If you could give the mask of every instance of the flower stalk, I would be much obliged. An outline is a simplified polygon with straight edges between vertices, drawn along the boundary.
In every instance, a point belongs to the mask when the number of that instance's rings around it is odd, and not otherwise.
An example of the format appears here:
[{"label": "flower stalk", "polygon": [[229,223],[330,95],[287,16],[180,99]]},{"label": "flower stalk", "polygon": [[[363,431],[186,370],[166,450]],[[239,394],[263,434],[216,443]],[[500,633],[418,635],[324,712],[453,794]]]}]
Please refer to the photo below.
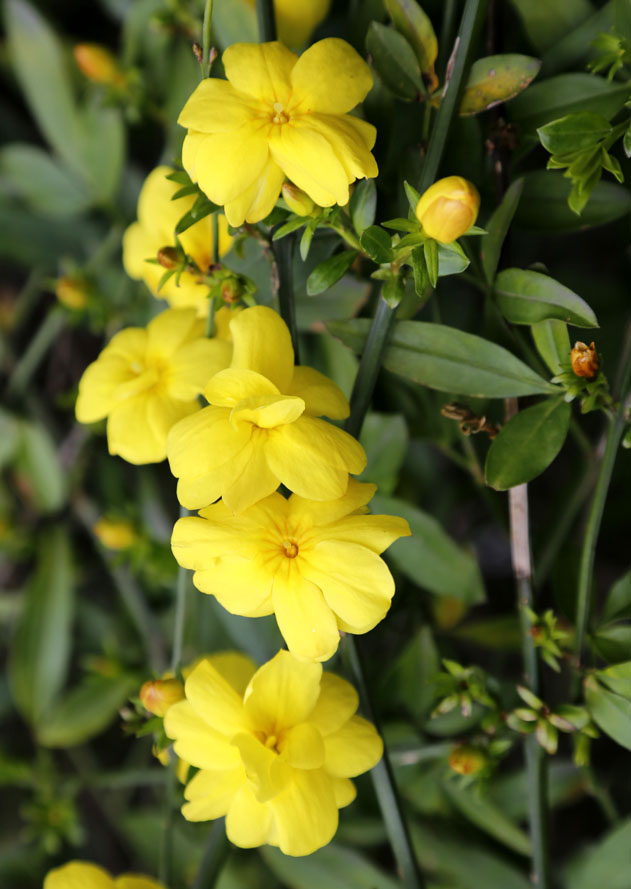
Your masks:
[{"label": "flower stalk", "polygon": [[202,58],[201,62],[202,70],[202,77],[205,78],[209,77],[210,73],[211,62],[210,58],[211,44],[212,13],[213,7],[213,0],[206,0],[202,28]]},{"label": "flower stalk", "polygon": [[256,0],[256,7],[259,38],[259,42],[264,42],[275,41],[277,38],[277,32],[273,0]]}]

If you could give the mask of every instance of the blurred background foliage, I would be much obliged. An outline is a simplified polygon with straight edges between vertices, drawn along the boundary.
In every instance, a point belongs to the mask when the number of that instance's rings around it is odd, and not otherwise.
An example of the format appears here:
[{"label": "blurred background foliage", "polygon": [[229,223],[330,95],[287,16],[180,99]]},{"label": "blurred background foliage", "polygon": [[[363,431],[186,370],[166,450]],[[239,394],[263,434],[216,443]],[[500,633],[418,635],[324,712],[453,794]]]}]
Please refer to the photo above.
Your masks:
[{"label": "blurred background foliage", "polygon": [[[141,682],[164,669],[172,626],[176,568],[168,542],[178,510],[174,482],[165,465],[133,467],[107,455],[103,433],[75,425],[73,409],[78,379],[108,338],[123,325],[146,323],[158,309],[146,288],[124,275],[120,253],[122,231],[134,219],[140,185],[154,165],[178,161],[184,132],[176,123],[178,112],[200,78],[191,43],[200,37],[201,3],[194,0],[4,1],[3,13],[0,175],[0,359],[5,388],[0,420],[0,636],[6,670],[0,689],[0,778],[5,802],[0,813],[0,884],[17,889],[39,887],[46,869],[71,857],[91,858],[111,868],[153,870],[163,830],[164,771],[152,755],[150,738],[134,739],[122,729]],[[440,409],[455,398],[382,371],[362,438],[370,461],[363,477],[380,485],[374,508],[407,516],[415,535],[392,546],[388,558],[398,584],[391,615],[369,636],[370,673],[422,867],[434,889],[527,889],[528,881],[527,786],[519,745],[494,754],[480,725],[485,709],[477,701],[431,716],[447,687],[441,658],[487,670],[503,712],[520,705],[515,688],[522,672],[508,538],[506,496],[484,485],[485,434],[468,438]],[[479,224],[484,227],[509,184],[520,178],[521,193],[501,264],[543,270],[583,297],[598,315],[597,347],[610,380],[629,353],[629,162],[620,142],[611,148],[626,182],[604,173],[579,217],[568,205],[571,183],[548,163],[536,129],[573,112],[591,111],[617,122],[631,97],[627,58],[612,75],[586,67],[604,54],[592,42],[613,29],[631,36],[631,8],[627,2],[586,0],[490,2],[486,28],[476,37],[475,58],[512,53],[530,58],[515,98],[498,106],[485,68],[479,68],[448,139],[439,174],[465,176],[483,195]],[[627,750],[604,736],[594,745],[591,765],[575,766],[570,741],[564,735],[550,767],[551,835],[557,885],[570,889],[629,889],[631,782]],[[420,74],[375,23],[394,34],[383,0],[337,0],[312,37],[343,36],[365,55],[367,42],[378,77],[363,109],[378,130],[377,220],[407,215],[402,181],[418,182],[427,134],[415,79]],[[601,415],[576,416],[563,454],[530,488],[538,612],[553,608],[561,627],[571,629],[582,527],[603,434]],[[287,859],[274,849],[230,852],[218,888],[388,889],[398,884],[369,779],[365,777],[332,845],[307,859]],[[589,636],[592,664],[602,667],[631,659],[631,581],[629,577],[629,456],[620,453],[598,545],[595,609]],[[327,329],[326,323],[372,313],[375,284],[358,265],[324,293],[307,297],[306,277],[338,247],[335,237],[318,232],[306,262],[295,264],[297,307],[305,360],[332,376],[349,395],[358,362]],[[262,662],[280,647],[274,622],[234,618],[207,596],[190,594],[184,655],[238,647]],[[416,317],[450,325],[515,348],[483,293],[465,274],[440,279],[436,294]],[[235,40],[257,39],[253,5],[244,0],[215,0],[213,44],[220,50]],[[457,0],[427,0],[422,4],[438,36],[437,80],[443,84],[462,5]],[[210,828],[176,819],[176,886],[191,885]],[[80,71],[72,47],[88,41],[107,46],[117,61],[120,81],[99,84]],[[258,301],[272,302],[268,261],[252,239],[225,263],[255,281]],[[570,674],[563,656],[560,673],[544,667],[544,696],[551,706],[570,697]],[[503,404],[459,397],[478,415],[502,423]]]}]

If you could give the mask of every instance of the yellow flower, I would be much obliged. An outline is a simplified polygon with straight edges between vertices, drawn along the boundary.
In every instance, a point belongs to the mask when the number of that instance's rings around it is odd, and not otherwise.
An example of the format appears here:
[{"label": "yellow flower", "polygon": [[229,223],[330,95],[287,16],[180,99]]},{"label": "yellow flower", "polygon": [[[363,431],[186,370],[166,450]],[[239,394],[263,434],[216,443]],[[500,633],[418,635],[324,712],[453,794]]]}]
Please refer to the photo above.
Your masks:
[{"label": "yellow flower", "polygon": [[349,184],[358,178],[377,176],[378,168],[370,151],[376,139],[375,127],[347,113],[365,98],[373,83],[370,69],[350,45],[336,37],[314,43],[300,58],[278,42],[260,44],[236,43],[222,54],[227,80],[208,78],[201,81],[181,112],[178,123],[189,129],[183,145],[183,165],[211,200],[223,206],[231,226],[263,220],[272,211],[286,176],[320,206],[345,205],[349,199]]},{"label": "yellow flower", "polygon": [[[303,46],[308,40],[315,28],[325,19],[331,4],[331,0],[274,0],[274,7],[279,40],[286,45],[296,48]],[[248,0],[250,6],[254,8],[255,0]]]},{"label": "yellow flower", "polygon": [[360,473],[365,466],[366,456],[360,444],[347,433],[318,417],[325,414],[333,419],[344,419],[349,413],[348,402],[339,388],[316,370],[302,366],[294,367],[294,355],[288,328],[279,315],[267,307],[257,306],[243,310],[230,324],[234,348],[231,367],[220,372],[210,380],[203,393],[210,405],[177,424],[169,435],[168,454],[172,472],[179,479],[178,494],[181,503],[191,509],[201,508],[222,497],[230,510],[239,512],[273,492],[281,482],[290,490],[314,500],[330,500],[344,495],[348,482],[348,473]]},{"label": "yellow flower", "polygon": [[132,524],[126,520],[117,520],[101,518],[94,524],[93,529],[94,533],[102,545],[113,550],[123,550],[128,549],[137,542],[138,536]]},{"label": "yellow flower", "polygon": [[[126,271],[133,279],[144,280],[153,295],[166,300],[173,308],[195,307],[200,316],[206,316],[208,307],[208,286],[199,280],[200,276],[184,270],[177,284],[175,276],[171,277],[158,292],[158,285],[165,271],[164,267],[146,261],[157,258],[158,252],[175,245],[175,228],[180,219],[190,210],[195,200],[195,195],[185,196],[174,201],[170,199],[182,186],[166,178],[173,170],[165,165],[153,170],[143,184],[138,203],[138,221],[129,226],[123,236],[123,263]],[[212,263],[212,241],[211,216],[206,216],[183,232],[179,238],[185,252],[191,256],[202,273],[206,272]],[[223,256],[230,248],[232,242],[225,217],[219,215],[219,255]]]},{"label": "yellow flower", "polygon": [[439,180],[423,193],[416,207],[416,216],[421,223],[425,235],[442,243],[450,243],[463,235],[475,223],[479,209],[480,197],[474,185],[462,177],[450,176]]},{"label": "yellow flower", "polygon": [[382,757],[382,743],[372,724],[355,714],[358,702],[353,686],[333,674],[323,672],[320,664],[299,661],[287,651],[282,651],[250,676],[249,681],[242,675],[238,681],[203,661],[186,680],[186,700],[171,707],[165,719],[166,734],[175,739],[175,753],[200,770],[185,788],[184,817],[191,821],[204,821],[226,816],[226,833],[233,844],[247,848],[268,844],[279,846],[286,855],[304,856],[329,843],[337,830],[339,808],[352,802],[357,792],[349,779],[371,769]]},{"label": "yellow flower", "polygon": [[163,679],[151,680],[144,683],[140,690],[139,695],[143,705],[148,712],[163,718],[171,706],[184,698],[184,689],[182,683],[178,680],[174,678],[161,678]]},{"label": "yellow flower", "polygon": [[78,310],[84,309],[88,301],[88,294],[85,282],[80,277],[64,276],[57,280],[55,287],[55,294],[60,303],[71,309]]},{"label": "yellow flower", "polygon": [[107,417],[108,451],[136,464],[155,462],[165,459],[167,434],[175,423],[199,409],[197,397],[210,377],[230,363],[231,343],[222,339],[207,339],[204,335],[204,321],[198,318],[194,309],[168,309],[152,320],[146,328],[127,328],[116,334],[94,363],[88,366],[79,384],[76,415],[80,423],[92,423]]},{"label": "yellow flower", "polygon": [[72,861],[49,872],[44,880],[43,889],[165,889],[164,885],[153,879],[137,874],[124,874],[116,878],[112,877],[106,870],[99,866],[88,862],[80,861]]},{"label": "yellow flower", "polygon": [[320,661],[328,660],[337,650],[340,630],[362,634],[373,628],[387,613],[395,590],[391,573],[379,554],[398,538],[410,534],[408,523],[400,517],[367,514],[364,508],[375,492],[375,486],[350,480],[346,494],[337,500],[317,503],[294,495],[287,500],[276,492],[234,517],[222,501],[201,511],[201,517],[185,517],[176,523],[172,539],[173,554],[181,565],[195,570],[194,583],[202,592],[213,594],[229,612],[252,617],[274,613],[289,650],[298,657]]}]

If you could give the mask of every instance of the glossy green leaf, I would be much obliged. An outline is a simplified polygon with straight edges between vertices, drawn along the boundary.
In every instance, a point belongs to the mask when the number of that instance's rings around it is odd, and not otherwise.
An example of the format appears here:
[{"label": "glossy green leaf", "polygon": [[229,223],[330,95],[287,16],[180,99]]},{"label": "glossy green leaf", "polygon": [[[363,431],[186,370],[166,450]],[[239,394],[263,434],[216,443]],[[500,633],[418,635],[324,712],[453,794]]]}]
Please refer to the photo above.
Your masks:
[{"label": "glossy green leaf", "polygon": [[528,835],[514,822],[509,818],[490,800],[477,790],[470,790],[460,787],[456,782],[447,780],[442,783],[443,791],[452,805],[470,822],[518,854],[527,856],[531,855],[531,844]]},{"label": "glossy green leaf", "polygon": [[570,864],[565,874],[563,885],[566,889],[617,889],[629,889],[629,852],[631,845],[631,817],[616,824],[598,843],[588,845]]},{"label": "glossy green leaf", "polygon": [[[413,381],[440,391],[478,397],[497,398],[543,393],[557,393],[558,389],[550,384],[504,348],[482,338],[445,325],[415,321],[401,321],[396,324],[384,357],[384,367]],[[370,323],[368,319],[353,319],[345,322],[329,322],[330,331],[358,354],[362,352]]]},{"label": "glossy green leaf", "polygon": [[39,743],[46,747],[57,747],[66,748],[79,745],[101,733],[105,729],[116,719],[120,708],[139,687],[138,679],[127,675],[114,677],[100,676],[89,676],[78,686],[70,691],[58,702],[49,718],[38,726],[37,735]]},{"label": "glossy green leaf", "polygon": [[631,700],[631,661],[621,663],[611,666],[603,670],[597,671],[596,675],[600,684],[605,685],[609,690],[626,698]]},{"label": "glossy green leaf", "polygon": [[399,881],[389,876],[366,858],[354,851],[335,844],[331,844],[310,855],[303,857],[293,857],[284,855],[280,850],[269,846],[262,846],[260,853],[265,863],[276,877],[289,889],[367,889],[398,889]]},{"label": "glossy green leaf", "polygon": [[46,429],[38,423],[25,420],[20,423],[20,439],[15,462],[15,470],[20,475],[22,484],[39,512],[44,513],[54,513],[62,507],[66,499],[67,492],[65,476],[54,443]]},{"label": "glossy green leaf", "polygon": [[376,187],[374,179],[363,179],[356,183],[350,199],[349,208],[352,222],[356,232],[359,236],[370,226],[374,223],[376,213],[377,199]]},{"label": "glossy green leaf", "polygon": [[524,55],[506,54],[485,57],[474,62],[464,89],[459,109],[460,115],[474,115],[514,98],[528,86],[536,76],[541,65],[540,60]]},{"label": "glossy green leaf", "polygon": [[376,225],[372,225],[365,229],[361,236],[360,241],[363,248],[376,263],[381,264],[391,262],[394,256],[391,244],[391,235],[387,233],[384,229]]},{"label": "glossy green leaf", "polygon": [[512,268],[500,272],[495,283],[495,296],[498,307],[505,318],[513,324],[531,324],[548,320],[561,320],[578,327],[591,328],[598,327],[597,319],[592,309],[582,298],[566,287],[547,275],[535,271]]},{"label": "glossy green leaf", "polygon": [[552,46],[570,30],[589,17],[593,10],[589,0],[563,0],[563,2],[549,2],[549,0],[511,0],[523,22],[526,33],[537,50],[542,51]]},{"label": "glossy green leaf", "polygon": [[557,456],[567,436],[572,408],[562,398],[545,400],[518,413],[502,427],[498,436],[494,439],[488,452],[485,467],[485,477],[488,484],[497,490],[504,490],[529,481],[541,474]]},{"label": "glossy green leaf", "polygon": [[344,276],[348,271],[358,255],[358,251],[353,250],[338,253],[322,262],[312,271],[307,280],[306,288],[308,296],[314,296],[324,292]]},{"label": "glossy green leaf", "polygon": [[388,549],[388,559],[412,582],[436,595],[448,595],[470,604],[485,601],[485,592],[477,561],[473,555],[453,541],[435,518],[407,502],[400,499],[387,497],[377,494],[371,503],[371,509],[376,514],[400,515],[410,523],[413,536],[399,540]]},{"label": "glossy green leaf", "polygon": [[443,277],[460,273],[468,268],[470,261],[460,246],[456,241],[450,244],[437,243],[437,252],[438,266],[437,277]]},{"label": "glossy green leaf", "polygon": [[538,129],[549,122],[576,112],[594,112],[609,120],[622,108],[628,97],[628,86],[615,82],[611,82],[603,77],[582,73],[571,73],[558,75],[536,83],[512,101],[508,109],[508,113],[512,121],[518,123],[522,132]]},{"label": "glossy green leaf", "polygon": [[612,128],[608,120],[598,113],[591,111],[581,111],[555,120],[541,127],[537,131],[542,145],[552,154],[562,155],[567,153],[583,151],[597,145],[611,133]]},{"label": "glossy green leaf", "polygon": [[606,661],[610,663],[617,663],[627,661],[631,652],[631,625],[623,624],[617,624],[598,629],[590,638],[590,642],[595,651]]},{"label": "glossy green leaf", "polygon": [[433,288],[437,283],[439,267],[438,250],[437,242],[432,239],[428,239],[424,242],[423,246],[425,261],[429,282]]},{"label": "glossy green leaf", "polygon": [[601,225],[618,219],[628,214],[631,209],[631,196],[629,189],[612,182],[602,181],[597,184],[591,194],[590,199],[579,218],[567,205],[571,189],[571,183],[557,172],[537,171],[525,175],[524,189],[515,218],[517,224],[523,228],[541,233],[564,232],[576,231],[590,226]]},{"label": "glossy green leaf", "polygon": [[97,106],[89,106],[79,111],[79,144],[85,176],[92,195],[101,203],[111,202],[115,198],[120,182],[125,156],[125,129],[120,111],[115,108],[105,108]]},{"label": "glossy green leaf", "polygon": [[598,683],[592,675],[585,680],[585,696],[587,706],[594,721],[602,731],[622,746],[631,750],[631,701],[606,689]]},{"label": "glossy green leaf", "polygon": [[609,592],[601,615],[600,622],[604,624],[615,619],[619,619],[631,617],[631,569],[613,584]]},{"label": "glossy green leaf", "polygon": [[14,143],[4,147],[0,152],[0,184],[3,190],[9,194],[13,193],[27,204],[31,210],[49,217],[64,217],[79,214],[88,208],[92,202],[90,195],[81,181],[66,167],[42,149],[28,144]]},{"label": "glossy green leaf", "polygon": [[397,29],[407,40],[415,52],[422,72],[432,75],[438,51],[437,38],[431,21],[420,5],[414,0],[386,0],[386,7],[394,25]]},{"label": "glossy green leaf", "polygon": [[413,272],[414,289],[417,296],[421,298],[424,297],[425,292],[429,284],[429,278],[423,247],[417,247],[412,250],[410,259]]},{"label": "glossy green leaf", "polygon": [[414,100],[423,89],[420,67],[414,51],[406,39],[394,29],[373,21],[370,25],[366,39],[366,48],[372,59],[373,65],[381,80],[398,98],[409,101]]},{"label": "glossy green leaf", "polygon": [[407,451],[409,435],[404,417],[399,414],[382,414],[370,412],[367,416],[362,427],[360,441],[367,453],[367,464],[363,473],[359,476],[360,480],[377,484],[380,491],[386,494],[391,493],[396,486],[400,470]]},{"label": "glossy green leaf", "polygon": [[40,727],[49,717],[55,700],[65,681],[71,652],[71,633],[74,603],[72,559],[68,534],[61,524],[44,532],[38,546],[38,557],[36,573],[31,579],[25,593],[25,601],[11,645],[8,672],[13,697],[20,712],[33,726]]},{"label": "glossy green leaf", "polygon": [[520,200],[523,188],[524,181],[521,177],[511,184],[504,195],[501,203],[495,210],[486,225],[487,234],[481,238],[480,247],[482,266],[487,282],[492,283],[495,277],[500,258],[502,247]]},{"label": "glossy green leaf", "polygon": [[613,24],[613,1],[609,0],[606,4],[576,26],[565,32],[543,53],[541,74],[547,76],[566,70],[572,69],[579,70],[584,67],[583,63],[593,51],[592,42],[599,34],[609,31]]},{"label": "glossy green leaf", "polygon": [[547,320],[531,324],[531,333],[538,352],[554,375],[560,374],[570,361],[571,345],[566,323],[558,320]]}]

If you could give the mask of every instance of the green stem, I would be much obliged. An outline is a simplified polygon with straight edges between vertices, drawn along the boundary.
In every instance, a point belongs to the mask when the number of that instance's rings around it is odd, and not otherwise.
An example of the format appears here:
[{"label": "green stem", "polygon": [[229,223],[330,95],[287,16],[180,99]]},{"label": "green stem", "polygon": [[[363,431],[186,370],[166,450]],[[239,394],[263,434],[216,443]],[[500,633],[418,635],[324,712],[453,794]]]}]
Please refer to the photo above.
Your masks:
[{"label": "green stem", "polygon": [[[180,566],[178,571],[176,589],[175,611],[173,629],[172,650],[170,668],[172,672],[176,673],[180,665],[182,656],[186,619],[186,608],[189,589],[189,570]],[[188,509],[180,507],[180,518],[187,516],[190,514]]]},{"label": "green stem", "polygon": [[607,496],[613,472],[616,457],[626,423],[626,414],[631,396],[631,358],[625,357],[626,364],[622,375],[619,406],[613,418],[608,420],[609,424],[604,452],[593,497],[586,524],[579,569],[576,620],[575,653],[580,664],[583,658],[586,632],[591,608],[591,596],[596,546]]},{"label": "green stem", "polygon": [[160,846],[159,875],[160,882],[167,886],[171,885],[173,866],[173,838],[175,791],[177,779],[176,773],[177,761],[175,754],[171,752],[171,761],[168,766],[164,783],[163,816],[162,837]]},{"label": "green stem", "polygon": [[208,310],[206,322],[206,337],[211,338],[214,336],[215,328],[215,302],[213,298],[208,298]]},{"label": "green stem", "polygon": [[264,42],[275,41],[277,37],[276,22],[275,17],[273,0],[256,0],[256,7],[259,38],[259,42]]},{"label": "green stem", "polygon": [[281,316],[286,323],[290,331],[296,364],[300,364],[299,349],[299,341],[296,317],[293,284],[293,257],[295,242],[294,238],[291,234],[278,241],[272,243],[272,252],[274,257],[278,279],[277,284],[277,294],[280,312]]},{"label": "green stem", "polygon": [[218,211],[215,211],[211,217],[211,235],[212,239],[211,256],[211,260],[214,266],[219,262],[219,228]]},{"label": "green stem", "polygon": [[63,308],[55,307],[50,311],[29,343],[24,353],[15,366],[7,385],[6,394],[8,398],[14,397],[23,393],[55,340],[60,333],[64,326],[66,318]]},{"label": "green stem", "polygon": [[230,850],[225,833],[224,819],[222,818],[214,822],[211,829],[200,866],[195,878],[192,889],[212,889],[217,881]]},{"label": "green stem", "polygon": [[202,70],[202,77],[205,78],[209,77],[210,71],[210,53],[213,0],[206,0],[204,12],[202,31],[202,60],[201,64]]}]

